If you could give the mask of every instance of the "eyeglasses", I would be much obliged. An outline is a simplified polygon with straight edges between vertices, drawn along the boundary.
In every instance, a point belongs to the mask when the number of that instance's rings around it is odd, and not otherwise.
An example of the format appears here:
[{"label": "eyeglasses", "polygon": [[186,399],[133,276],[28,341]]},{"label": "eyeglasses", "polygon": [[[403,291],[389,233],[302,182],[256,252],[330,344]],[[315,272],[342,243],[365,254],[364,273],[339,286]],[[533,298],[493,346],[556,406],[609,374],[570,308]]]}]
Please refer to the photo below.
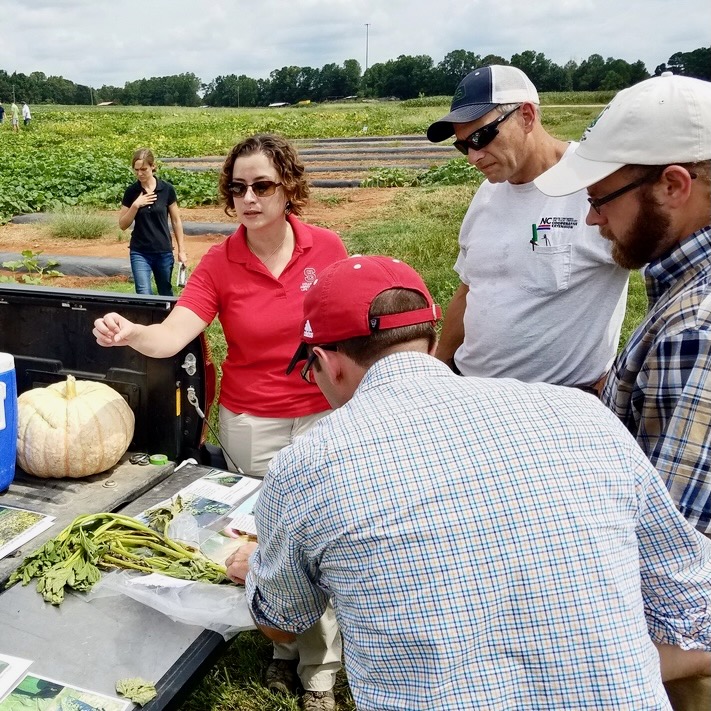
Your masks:
[{"label": "eyeglasses", "polygon": [[[312,349],[306,360],[305,365],[301,368],[300,374],[303,380],[308,383],[313,383],[315,382],[312,375],[312,368],[318,357],[316,353]],[[325,344],[327,345],[323,345],[313,346],[329,351],[337,351],[337,346]]]},{"label": "eyeglasses", "polygon": [[282,186],[283,183],[266,180],[262,180],[249,184],[239,181],[230,182],[227,187],[230,193],[239,198],[243,198],[246,194],[248,189],[251,188],[255,196],[260,197],[267,197],[274,194],[277,187]]},{"label": "eyeglasses", "polygon": [[667,166],[659,166],[650,171],[643,176],[612,192],[600,198],[587,198],[590,205],[599,216],[601,214],[600,207],[614,200],[628,192],[639,187],[648,182],[654,182],[659,178]]},{"label": "eyeglasses", "polygon": [[467,156],[470,149],[476,150],[480,150],[492,142],[499,133],[498,126],[519,109],[522,105],[518,105],[513,109],[502,115],[493,121],[481,127],[470,134],[467,138],[454,141],[453,146],[463,154]]}]

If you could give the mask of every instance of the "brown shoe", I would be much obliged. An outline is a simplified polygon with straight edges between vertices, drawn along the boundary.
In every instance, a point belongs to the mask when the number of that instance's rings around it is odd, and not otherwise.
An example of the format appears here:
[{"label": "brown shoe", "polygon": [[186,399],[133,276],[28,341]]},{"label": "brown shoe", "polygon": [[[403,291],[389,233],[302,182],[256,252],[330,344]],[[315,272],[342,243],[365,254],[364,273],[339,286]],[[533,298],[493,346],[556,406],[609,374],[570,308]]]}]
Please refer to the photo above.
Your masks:
[{"label": "brown shoe", "polygon": [[317,691],[305,690],[302,699],[302,707],[303,711],[335,711],[336,707],[336,703],[334,694],[332,690],[326,691]]},{"label": "brown shoe", "polygon": [[271,691],[286,694],[294,694],[299,684],[299,682],[296,672],[298,661],[294,660],[273,659],[267,668],[265,676],[265,685]]}]

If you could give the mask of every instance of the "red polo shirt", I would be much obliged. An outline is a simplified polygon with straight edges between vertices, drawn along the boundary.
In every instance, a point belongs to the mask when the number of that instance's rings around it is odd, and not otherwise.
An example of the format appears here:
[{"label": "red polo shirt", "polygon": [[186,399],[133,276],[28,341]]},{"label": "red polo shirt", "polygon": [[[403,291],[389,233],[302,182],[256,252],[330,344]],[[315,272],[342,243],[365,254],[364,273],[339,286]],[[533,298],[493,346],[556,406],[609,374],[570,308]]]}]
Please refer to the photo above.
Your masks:
[{"label": "red polo shirt", "polygon": [[345,247],[336,232],[303,223],[290,214],[288,218],[294,232],[295,246],[291,260],[277,279],[247,247],[246,229],[242,226],[222,243],[211,248],[203,257],[189,279],[177,303],[187,308],[209,323],[217,316],[222,324],[227,344],[227,354],[223,367],[219,403],[234,413],[244,413],[265,417],[300,417],[323,411],[330,407],[317,386],[304,383],[297,368],[288,377],[284,372],[300,341],[299,329],[303,314],[303,298],[311,285],[325,267],[347,256]]}]

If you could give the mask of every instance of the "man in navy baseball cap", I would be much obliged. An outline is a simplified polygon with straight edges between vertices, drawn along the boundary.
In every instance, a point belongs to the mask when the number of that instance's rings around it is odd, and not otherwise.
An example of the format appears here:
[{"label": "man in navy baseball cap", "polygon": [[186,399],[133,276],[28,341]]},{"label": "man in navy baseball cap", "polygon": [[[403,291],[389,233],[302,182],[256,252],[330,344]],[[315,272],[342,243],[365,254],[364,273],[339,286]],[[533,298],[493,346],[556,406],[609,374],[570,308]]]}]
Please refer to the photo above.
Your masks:
[{"label": "man in navy baseball cap", "polygon": [[542,126],[538,93],[526,74],[514,66],[491,65],[474,70],[461,80],[455,91],[450,112],[429,127],[427,137],[436,143],[455,135],[454,146],[487,178],[477,190],[462,224],[459,238],[460,252],[454,268],[461,282],[447,309],[436,356],[465,376],[512,377],[527,382],[545,382],[591,390],[605,375],[615,355],[625,311],[628,272],[613,262],[609,247],[595,228],[584,225],[587,206],[585,191],[563,198],[551,198],[538,191],[532,181],[575,147],[549,134]]}]

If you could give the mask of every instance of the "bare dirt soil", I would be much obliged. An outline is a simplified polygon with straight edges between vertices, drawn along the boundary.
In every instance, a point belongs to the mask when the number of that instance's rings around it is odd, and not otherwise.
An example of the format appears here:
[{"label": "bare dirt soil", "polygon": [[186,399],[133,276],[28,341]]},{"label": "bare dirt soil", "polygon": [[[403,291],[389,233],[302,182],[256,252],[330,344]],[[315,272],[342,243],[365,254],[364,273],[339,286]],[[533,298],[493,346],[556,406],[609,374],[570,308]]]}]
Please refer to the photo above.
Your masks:
[{"label": "bare dirt soil", "polygon": [[[381,209],[390,203],[402,189],[398,188],[384,189],[380,188],[326,189],[313,188],[311,199],[301,218],[304,221],[326,227],[340,233],[365,220],[377,217]],[[47,255],[71,255],[124,258],[128,264],[129,232],[121,233],[117,230],[111,234],[94,240],[59,239],[52,236],[44,223],[0,225],[0,252],[20,252],[27,249]],[[222,241],[226,236],[219,234],[186,235],[186,248],[189,268],[193,268],[210,247]],[[202,208],[180,209],[183,222],[222,223],[231,223],[237,226],[236,221],[225,214],[222,207],[212,206]],[[100,289],[105,278],[63,276],[45,280],[46,285]],[[118,210],[104,213],[118,221]],[[118,281],[118,277],[110,277],[109,281]]]}]

